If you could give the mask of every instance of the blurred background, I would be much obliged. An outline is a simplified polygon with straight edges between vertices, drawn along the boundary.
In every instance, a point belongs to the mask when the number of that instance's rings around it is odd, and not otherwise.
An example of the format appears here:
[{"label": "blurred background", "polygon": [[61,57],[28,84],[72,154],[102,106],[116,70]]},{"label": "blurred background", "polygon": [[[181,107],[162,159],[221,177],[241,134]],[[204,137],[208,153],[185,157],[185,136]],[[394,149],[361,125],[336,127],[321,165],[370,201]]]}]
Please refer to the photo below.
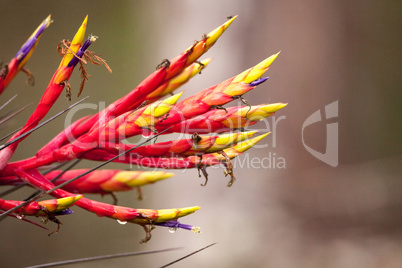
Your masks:
[{"label": "blurred background", "polygon": [[[222,168],[211,168],[208,185],[202,188],[196,170],[176,171],[174,177],[143,189],[146,200],[136,201],[136,191],[118,194],[119,205],[141,208],[160,209],[201,205],[201,210],[185,218],[181,222],[201,226],[202,235],[180,230],[171,235],[166,228],[156,228],[148,244],[138,244],[144,236],[142,227],[131,224],[121,225],[109,219],[100,218],[79,208],[70,216],[61,218],[64,224],[58,234],[48,237],[47,232],[30,224],[9,217],[0,224],[0,257],[2,267],[18,267],[70,259],[117,253],[179,247],[183,249],[164,253],[81,264],[74,267],[101,267],[122,265],[134,267],[159,267],[216,241],[214,246],[178,263],[177,267],[402,267],[402,159],[401,124],[402,2],[394,0],[310,1],[194,1],[20,1],[2,0],[0,14],[0,58],[3,63],[8,62],[43,19],[50,13],[54,22],[45,32],[26,67],[34,73],[36,81],[35,87],[27,86],[24,73],[17,76],[0,98],[1,104],[18,93],[9,109],[33,103],[31,107],[0,128],[1,137],[22,125],[35,107],[60,61],[56,46],[62,39],[71,39],[85,16],[89,15],[87,31],[100,37],[90,48],[105,57],[114,72],[110,75],[105,68],[90,65],[87,69],[91,77],[81,96],[90,96],[86,103],[110,103],[129,92],[165,58],[173,58],[232,15],[240,15],[205,57],[215,58],[204,71],[183,87],[186,97],[235,75],[277,52],[282,51],[268,72],[269,80],[244,96],[252,104],[287,102],[288,106],[255,127],[262,132],[273,131],[258,148],[252,149],[235,163],[236,183],[229,189]],[[33,134],[20,145],[13,160],[29,157],[64,128],[64,118],[59,118]],[[322,162],[307,151],[304,145],[325,154],[327,124],[338,124],[339,136],[332,144],[338,149],[339,164],[334,167]],[[325,120],[325,105],[338,101],[338,117]],[[324,120],[303,128],[303,122],[319,109]],[[47,117],[67,107],[69,103],[62,95]],[[80,81],[77,69],[71,80],[74,103]],[[6,197],[20,201],[34,190],[28,188]],[[90,195],[92,199],[113,202],[109,196],[102,198]],[[94,163],[82,162],[79,167],[92,167]],[[111,164],[106,168],[126,168],[126,166]],[[56,225],[49,223],[47,227],[52,230]]]}]

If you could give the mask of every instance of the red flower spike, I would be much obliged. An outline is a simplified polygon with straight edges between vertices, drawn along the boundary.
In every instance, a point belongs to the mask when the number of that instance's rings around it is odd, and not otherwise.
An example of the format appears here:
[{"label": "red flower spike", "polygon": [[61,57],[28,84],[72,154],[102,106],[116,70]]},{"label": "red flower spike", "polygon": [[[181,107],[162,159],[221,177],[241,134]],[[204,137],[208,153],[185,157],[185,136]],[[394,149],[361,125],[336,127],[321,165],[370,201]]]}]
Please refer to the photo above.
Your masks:
[{"label": "red flower spike", "polygon": [[[219,109],[212,110],[196,117],[185,120],[173,125],[173,127],[167,132],[189,133],[191,134],[196,132],[200,134],[216,132],[218,133],[230,131],[234,129],[243,128],[253,125],[267,117],[272,115],[277,111],[288,104],[276,103],[275,104],[251,106],[231,107],[223,110]],[[164,128],[158,123],[155,127],[160,130]]]},{"label": "red flower spike", "polygon": [[[75,202],[76,205],[101,217],[107,217],[122,221],[127,221],[139,224],[151,224],[154,222],[163,222],[177,219],[177,218],[185,216],[201,208],[197,207],[193,207],[177,209],[156,210],[152,209],[135,209],[126,207],[111,205],[105,203],[94,201],[86,198],[82,198]],[[33,186],[43,191],[49,190],[55,187],[55,186],[36,170],[31,170],[25,171],[21,169],[16,170],[16,174],[22,179]],[[58,198],[69,197],[75,197],[75,195],[60,189],[52,191],[51,195]]]},{"label": "red flower spike", "polygon": [[[162,171],[150,172],[152,171],[133,171],[111,170],[96,170],[68,184],[61,189],[63,189],[72,193],[82,193],[109,194],[113,192],[123,191],[127,191],[131,190],[135,187],[143,186],[149,184],[154,183],[160,180],[166,179],[174,175],[170,173]],[[87,171],[87,169],[80,169],[78,170],[70,170],[66,172],[53,183],[57,186]],[[49,180],[51,180],[63,172],[61,171],[53,171],[44,176]]]}]

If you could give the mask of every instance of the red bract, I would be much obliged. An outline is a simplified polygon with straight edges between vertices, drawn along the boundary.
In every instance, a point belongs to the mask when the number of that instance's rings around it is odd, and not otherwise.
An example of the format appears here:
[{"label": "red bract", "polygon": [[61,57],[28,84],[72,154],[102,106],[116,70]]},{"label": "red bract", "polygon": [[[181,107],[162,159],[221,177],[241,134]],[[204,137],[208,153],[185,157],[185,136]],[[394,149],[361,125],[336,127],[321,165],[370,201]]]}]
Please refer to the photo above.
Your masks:
[{"label": "red bract", "polygon": [[[28,202],[0,200],[0,209],[9,211],[1,215],[28,215],[43,216],[58,223],[54,216],[66,211],[54,205],[73,200],[70,205],[74,204],[101,217],[107,217],[123,222],[135,223],[143,226],[147,234],[144,242],[150,239],[150,231],[155,226],[173,227],[199,232],[199,228],[177,222],[178,218],[188,215],[198,210],[198,206],[160,210],[123,207],[116,205],[115,192],[131,190],[136,187],[142,197],[139,187],[170,177],[174,174],[163,171],[151,172],[134,171],[82,169],[65,171],[57,170],[44,174],[38,172],[49,165],[60,162],[66,163],[76,159],[84,159],[108,162],[99,164],[102,166],[111,161],[142,166],[169,169],[197,168],[208,179],[206,167],[221,164],[225,166],[224,176],[230,175],[229,187],[235,182],[234,169],[231,159],[242,154],[270,133],[252,137],[257,131],[239,132],[235,131],[257,123],[287,105],[282,103],[250,106],[243,95],[268,79],[261,77],[268,69],[279,53],[272,55],[255,66],[230,79],[202,91],[176,104],[181,93],[159,100],[187,82],[210,62],[210,59],[198,62],[199,58],[211,48],[236,17],[234,17],[197,41],[179,55],[171,60],[163,60],[156,70],[129,93],[114,102],[101,112],[77,120],[46,144],[32,157],[9,163],[11,157],[22,139],[16,142],[14,140],[34,128],[44,118],[66,86],[70,97],[70,88],[68,81],[76,65],[80,63],[84,83],[88,76],[82,64],[88,61],[98,64],[102,63],[110,70],[103,59],[94,53],[87,50],[89,46],[96,38],[92,35],[84,42],[87,17],[71,42],[63,40],[58,48],[63,58],[36,109],[22,129],[14,135],[0,153],[0,185],[21,185],[25,183],[59,199],[47,202],[35,202],[33,198]],[[160,143],[131,145],[125,144],[124,139],[139,135],[154,137],[173,132],[191,134],[191,138],[187,137]],[[95,201],[81,196],[81,194],[111,194],[115,201],[114,205]],[[246,106],[224,108],[223,106],[234,100],[241,100]],[[199,134],[217,133],[230,132],[220,135],[200,136]]]}]

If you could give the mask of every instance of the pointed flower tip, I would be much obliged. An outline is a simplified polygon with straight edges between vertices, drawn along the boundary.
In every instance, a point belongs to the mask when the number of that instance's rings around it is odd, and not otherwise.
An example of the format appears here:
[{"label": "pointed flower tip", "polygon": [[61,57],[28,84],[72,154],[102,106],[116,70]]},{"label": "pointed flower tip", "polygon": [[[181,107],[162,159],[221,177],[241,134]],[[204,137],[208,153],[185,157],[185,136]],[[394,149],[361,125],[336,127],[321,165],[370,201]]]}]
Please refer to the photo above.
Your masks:
[{"label": "pointed flower tip", "polygon": [[191,73],[182,72],[183,75],[179,75],[175,78],[171,80],[173,84],[178,83],[183,83],[188,81],[189,79],[190,78],[196,75],[201,73],[202,70],[206,68],[208,64],[212,61],[212,58],[207,58],[207,59],[200,61],[195,62],[194,64],[187,68],[191,68]]},{"label": "pointed flower tip", "polygon": [[275,59],[279,56],[280,52],[280,51],[277,53],[272,55],[262,62],[262,63],[264,66],[265,67],[269,67]]},{"label": "pointed flower tip", "polygon": [[178,213],[178,217],[181,217],[191,214],[200,209],[200,207],[198,206],[195,206],[193,207],[180,208],[179,210],[180,212]]},{"label": "pointed flower tip", "polygon": [[168,103],[173,104],[175,104],[177,101],[181,96],[182,94],[183,96],[184,91],[181,92],[174,95],[169,98],[165,99],[167,100],[169,99],[172,100]]},{"label": "pointed flower tip", "polygon": [[255,138],[258,140],[257,142],[261,140],[270,134],[272,133],[270,132],[263,134]]},{"label": "pointed flower tip", "polygon": [[178,218],[186,216],[195,212],[196,211],[200,209],[200,207],[196,206],[194,207],[190,207],[175,209],[166,209],[158,210],[158,218],[156,222],[164,222],[177,219]]},{"label": "pointed flower tip", "polygon": [[170,173],[163,171],[154,171],[156,172],[147,171],[141,172],[143,171],[121,171],[116,174],[112,179],[116,181],[118,181],[127,185],[128,186],[132,187],[136,187],[144,185],[158,181],[166,179],[174,175],[174,173]]},{"label": "pointed flower tip", "polygon": [[249,149],[255,145],[257,143],[270,134],[272,132],[268,132],[268,133],[261,135],[251,139],[245,141],[240,143],[235,146],[236,151],[241,152],[243,152]]},{"label": "pointed flower tip", "polygon": [[171,177],[175,174],[174,173],[170,173],[163,171],[156,171],[154,172],[148,172],[144,173],[144,176],[148,181],[153,182],[154,182],[166,179]]},{"label": "pointed flower tip", "polygon": [[208,65],[212,60],[214,58],[211,57],[206,59],[205,59],[199,62],[203,65],[204,65],[204,67]]},{"label": "pointed flower tip", "polygon": [[[73,39],[71,43],[71,46],[79,44],[82,44],[84,40],[85,36],[86,28],[88,20],[88,15],[87,15],[81,25]],[[76,53],[78,51],[79,47],[78,47],[77,51],[73,51]]]},{"label": "pointed flower tip", "polygon": [[[183,92],[176,94],[164,100],[157,102],[154,103],[150,105],[144,110],[143,114],[146,114],[151,115],[155,117],[159,117],[164,115],[170,111],[173,108],[177,101],[183,93]],[[143,127],[146,122],[142,122],[143,120],[141,116],[136,120],[136,124]]]},{"label": "pointed flower tip", "polygon": [[225,31],[238,16],[239,15],[236,15],[230,18],[224,23],[220,26],[218,27],[214,30],[209,33],[208,36],[211,37],[215,34],[217,34],[216,32],[220,30],[222,31],[218,37]]},{"label": "pointed flower tip", "polygon": [[287,106],[289,104],[287,103],[276,103],[275,105],[277,110],[276,111],[281,109]]},{"label": "pointed flower tip", "polygon": [[235,16],[230,17],[232,18],[228,17],[228,21],[223,24],[226,28],[230,26],[229,25],[239,16],[237,15],[233,15]]},{"label": "pointed flower tip", "polygon": [[262,75],[267,71],[274,60],[276,59],[280,52],[279,52],[275,54],[262,61],[253,67],[245,71],[236,77],[233,81],[235,82],[239,82],[241,81],[248,84],[255,86],[264,82],[268,79],[266,78],[261,78]]},{"label": "pointed flower tip", "polygon": [[163,103],[174,105],[176,103],[183,93],[183,91],[170,97],[164,100]]},{"label": "pointed flower tip", "polygon": [[[223,134],[218,137],[215,141],[215,145],[229,145],[235,143],[237,143],[249,138],[254,135],[257,131],[251,131],[249,132],[231,133],[227,134]],[[209,149],[211,149],[215,148],[214,146]]]},{"label": "pointed flower tip", "polygon": [[74,202],[75,202],[82,198],[84,196],[82,195],[76,195],[74,198]]},{"label": "pointed flower tip", "polygon": [[161,177],[164,177],[165,180],[165,178],[169,178],[175,175],[174,174],[174,173],[167,172],[163,172],[166,173]]},{"label": "pointed flower tip", "polygon": [[289,104],[287,103],[272,103],[274,104],[263,105],[260,109],[268,113],[273,113],[287,106]]},{"label": "pointed flower tip", "polygon": [[249,131],[245,132],[241,132],[241,134],[248,138],[252,137],[254,134],[258,133],[258,131]]},{"label": "pointed flower tip", "polygon": [[74,205],[74,203],[83,197],[83,195],[78,195],[74,196],[57,199],[57,207],[56,212],[64,210]]},{"label": "pointed flower tip", "polygon": [[215,43],[217,40],[230,25],[237,17],[237,15],[231,18],[226,22],[212,31],[208,34],[207,35],[206,46],[208,47]]}]

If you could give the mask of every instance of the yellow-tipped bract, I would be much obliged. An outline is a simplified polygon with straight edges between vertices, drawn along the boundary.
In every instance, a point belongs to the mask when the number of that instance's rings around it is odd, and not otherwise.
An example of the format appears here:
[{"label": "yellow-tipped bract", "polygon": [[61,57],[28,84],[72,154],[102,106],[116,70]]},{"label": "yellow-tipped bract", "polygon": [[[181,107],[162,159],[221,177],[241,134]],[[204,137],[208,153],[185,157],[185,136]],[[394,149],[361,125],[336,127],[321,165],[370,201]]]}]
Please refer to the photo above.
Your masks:
[{"label": "yellow-tipped bract", "polygon": [[162,222],[170,220],[172,220],[191,214],[200,209],[200,207],[196,206],[194,207],[189,207],[177,209],[166,209],[158,210],[158,217],[156,221],[154,222]]},{"label": "yellow-tipped bract", "polygon": [[236,76],[233,82],[239,82],[250,83],[260,78],[267,71],[274,60],[276,59],[280,52],[279,52],[275,54],[262,61],[253,67],[247,70]]},{"label": "yellow-tipped bract", "polygon": [[60,67],[65,66],[69,65],[68,64],[74,56],[71,52],[72,50],[76,54],[82,45],[85,37],[86,28],[88,19],[88,15],[87,15],[84,20],[74,37],[70,45],[69,49],[71,49],[71,51],[68,51],[64,56],[59,66]]},{"label": "yellow-tipped bract", "polygon": [[123,183],[130,187],[136,187],[141,186],[171,177],[175,174],[174,173],[170,173],[163,171],[148,172],[136,171],[124,171],[117,173],[112,179]]}]

